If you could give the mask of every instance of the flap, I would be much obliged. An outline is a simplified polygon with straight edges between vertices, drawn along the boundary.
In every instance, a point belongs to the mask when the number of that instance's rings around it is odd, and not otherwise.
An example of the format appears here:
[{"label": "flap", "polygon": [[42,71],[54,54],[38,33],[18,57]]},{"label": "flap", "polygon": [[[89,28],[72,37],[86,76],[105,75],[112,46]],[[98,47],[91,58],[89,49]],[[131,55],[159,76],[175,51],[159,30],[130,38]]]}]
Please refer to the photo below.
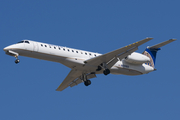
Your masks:
[{"label": "flap", "polygon": [[69,74],[68,75],[60,85],[56,90],[57,91],[61,91],[68,87],[70,83],[81,76],[82,72],[81,71],[71,70]]}]

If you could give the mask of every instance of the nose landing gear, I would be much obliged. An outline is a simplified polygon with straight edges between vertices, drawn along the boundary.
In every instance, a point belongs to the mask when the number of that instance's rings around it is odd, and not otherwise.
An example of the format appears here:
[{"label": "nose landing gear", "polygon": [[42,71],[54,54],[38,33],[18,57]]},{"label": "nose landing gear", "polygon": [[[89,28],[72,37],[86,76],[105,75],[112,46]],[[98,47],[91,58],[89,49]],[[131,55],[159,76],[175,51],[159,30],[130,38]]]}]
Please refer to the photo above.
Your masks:
[{"label": "nose landing gear", "polygon": [[17,65],[20,61],[18,58],[18,56],[15,56],[16,59],[15,62]]},{"label": "nose landing gear", "polygon": [[18,60],[17,58],[15,61],[16,64],[20,62],[19,58]]}]

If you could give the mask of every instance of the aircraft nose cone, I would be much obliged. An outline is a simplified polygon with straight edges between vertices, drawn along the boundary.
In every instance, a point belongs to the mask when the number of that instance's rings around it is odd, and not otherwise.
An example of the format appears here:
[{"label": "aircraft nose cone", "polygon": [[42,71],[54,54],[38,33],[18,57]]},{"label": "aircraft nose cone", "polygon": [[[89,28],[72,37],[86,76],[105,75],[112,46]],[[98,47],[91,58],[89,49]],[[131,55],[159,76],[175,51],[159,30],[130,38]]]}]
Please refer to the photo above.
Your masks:
[{"label": "aircraft nose cone", "polygon": [[10,48],[8,47],[6,47],[2,50],[6,51]]},{"label": "aircraft nose cone", "polygon": [[13,49],[15,49],[19,47],[15,44],[11,45],[10,45],[4,48],[3,50],[6,51]]}]

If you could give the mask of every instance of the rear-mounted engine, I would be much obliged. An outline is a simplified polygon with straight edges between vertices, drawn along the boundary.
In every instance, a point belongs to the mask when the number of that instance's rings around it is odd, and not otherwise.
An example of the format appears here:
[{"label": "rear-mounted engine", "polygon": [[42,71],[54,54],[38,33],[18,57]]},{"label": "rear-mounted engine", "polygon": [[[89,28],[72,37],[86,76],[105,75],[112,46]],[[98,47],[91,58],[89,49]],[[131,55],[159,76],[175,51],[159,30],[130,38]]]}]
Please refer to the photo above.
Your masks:
[{"label": "rear-mounted engine", "polygon": [[133,54],[127,56],[124,60],[129,63],[134,64],[141,64],[145,63],[150,62],[150,58],[142,54],[134,52],[135,53],[131,53]]}]

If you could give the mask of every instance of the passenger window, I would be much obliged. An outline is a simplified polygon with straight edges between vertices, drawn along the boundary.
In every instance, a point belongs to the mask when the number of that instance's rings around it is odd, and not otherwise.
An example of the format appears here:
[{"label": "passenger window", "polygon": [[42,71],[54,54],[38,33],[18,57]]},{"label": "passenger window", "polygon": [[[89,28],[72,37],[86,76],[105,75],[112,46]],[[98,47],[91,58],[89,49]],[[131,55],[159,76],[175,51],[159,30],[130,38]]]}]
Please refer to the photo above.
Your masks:
[{"label": "passenger window", "polygon": [[40,45],[43,47],[43,44]]},{"label": "passenger window", "polygon": [[74,52],[74,50],[71,51]]},{"label": "passenger window", "polygon": [[80,53],[83,54],[83,52]]},{"label": "passenger window", "polygon": [[60,50],[61,50],[60,46],[59,49]]},{"label": "passenger window", "polygon": [[78,53],[78,51],[75,52]]},{"label": "passenger window", "polygon": [[88,54],[91,55],[91,53]]},{"label": "passenger window", "polygon": [[69,48],[68,51],[70,51]]},{"label": "passenger window", "polygon": [[51,48],[50,44],[49,47]]},{"label": "passenger window", "polygon": [[53,48],[56,49],[56,47]]},{"label": "passenger window", "polygon": [[47,45],[44,46],[47,47]]},{"label": "passenger window", "polygon": [[86,53],[85,53],[86,55],[88,54]]},{"label": "passenger window", "polygon": [[93,55],[96,56],[96,54]]},{"label": "passenger window", "polygon": [[65,47],[63,50],[65,51]]}]

